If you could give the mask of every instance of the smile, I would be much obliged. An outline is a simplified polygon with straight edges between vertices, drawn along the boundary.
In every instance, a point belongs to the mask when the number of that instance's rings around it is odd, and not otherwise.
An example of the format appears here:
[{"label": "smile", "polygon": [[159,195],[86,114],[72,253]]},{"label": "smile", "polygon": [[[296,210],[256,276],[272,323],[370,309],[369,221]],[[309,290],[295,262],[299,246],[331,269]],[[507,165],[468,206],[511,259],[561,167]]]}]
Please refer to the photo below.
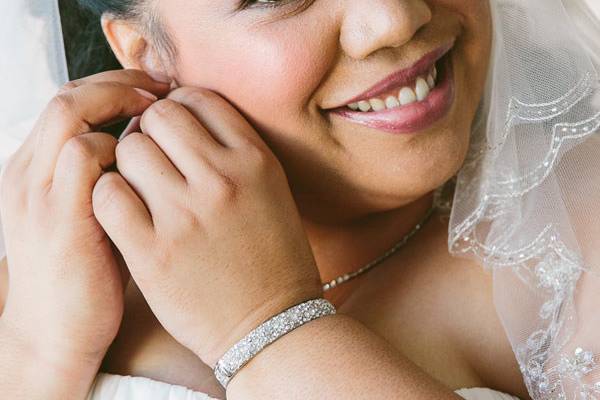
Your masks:
[{"label": "smile", "polygon": [[426,55],[411,67],[397,72],[361,95],[350,100],[346,105],[325,111],[334,116],[338,116],[355,123],[392,133],[412,133],[425,129],[444,116],[451,107],[454,97],[454,78],[450,50],[453,45],[448,45]]}]

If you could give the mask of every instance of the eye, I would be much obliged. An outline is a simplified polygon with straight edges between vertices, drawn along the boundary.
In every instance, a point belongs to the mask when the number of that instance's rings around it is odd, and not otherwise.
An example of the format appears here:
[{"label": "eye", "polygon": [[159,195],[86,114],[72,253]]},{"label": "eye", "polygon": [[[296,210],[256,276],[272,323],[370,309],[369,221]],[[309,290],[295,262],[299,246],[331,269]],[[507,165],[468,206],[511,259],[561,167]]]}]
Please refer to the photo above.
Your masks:
[{"label": "eye", "polygon": [[308,8],[315,0],[240,0],[237,10],[257,8],[255,9],[266,9],[283,8],[284,6],[295,5],[294,8],[301,10]]},{"label": "eye", "polygon": [[283,12],[284,14],[282,18],[290,17],[296,15],[310,7],[316,0],[240,0],[238,5],[235,11],[253,10],[269,12],[268,10],[275,10]]},{"label": "eye", "polygon": [[258,8],[273,8],[278,7],[286,3],[288,3],[295,0],[242,0],[237,9]]}]

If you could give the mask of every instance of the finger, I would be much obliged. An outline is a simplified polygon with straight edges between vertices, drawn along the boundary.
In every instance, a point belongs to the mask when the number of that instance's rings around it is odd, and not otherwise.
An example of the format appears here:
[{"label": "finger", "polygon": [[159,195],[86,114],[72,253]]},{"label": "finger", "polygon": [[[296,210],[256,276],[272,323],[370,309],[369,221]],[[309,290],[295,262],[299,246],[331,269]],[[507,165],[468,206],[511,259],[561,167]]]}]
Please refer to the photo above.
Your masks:
[{"label": "finger", "polygon": [[114,244],[111,239],[110,241],[111,248],[115,257],[117,261],[117,265],[118,265],[124,292],[126,291],[130,280],[131,276],[130,272],[121,252]]},{"label": "finger", "polygon": [[34,129],[34,153],[32,163],[32,172],[35,182],[47,187],[52,177],[58,156],[65,143],[71,138],[83,133],[94,131],[96,126],[125,117],[132,117],[140,114],[154,102],[138,89],[112,82],[104,82],[84,85],[62,94],[53,99],[42,114]]},{"label": "finger", "polygon": [[[118,83],[142,89],[151,93],[160,98],[168,94],[171,88],[169,83],[157,81],[151,78],[145,71],[134,69],[122,69],[120,70],[105,71],[89,76],[68,82],[61,87],[57,94],[59,95],[76,88],[89,83],[109,82]],[[32,137],[33,135],[28,136]]]},{"label": "finger", "polygon": [[248,142],[262,149],[267,146],[254,128],[231,103],[216,93],[207,89],[192,87],[182,87],[170,92],[167,98],[175,101],[185,106],[204,127],[226,147],[237,148],[242,148],[246,146]]},{"label": "finger", "polygon": [[164,207],[165,203],[176,201],[185,191],[185,179],[153,140],[148,136],[139,132],[134,132],[118,143],[116,150],[117,167],[120,173],[147,206],[152,216],[156,219],[157,211]]},{"label": "finger", "polygon": [[112,165],[115,161],[115,149],[118,141],[107,133],[86,133],[72,138],[67,141],[60,152],[52,181],[51,191],[59,200],[64,209],[71,209],[75,206],[91,203],[91,196],[94,186],[105,169]]},{"label": "finger", "polygon": [[[170,83],[168,82],[154,80],[149,74],[142,70],[134,69],[120,69],[116,70],[106,71],[92,75],[68,82],[59,90],[58,94],[65,92],[89,83],[110,82],[119,83],[133,87],[142,89],[161,98],[168,94],[170,90]],[[134,131],[139,131],[139,115],[132,119],[122,135],[123,136]]]},{"label": "finger", "polygon": [[209,160],[217,158],[226,148],[216,141],[212,136],[186,108],[175,101],[164,99],[156,102],[143,113],[140,123],[143,132],[152,138],[184,176],[188,178],[198,173],[199,166],[202,165],[203,160]]},{"label": "finger", "polygon": [[137,116],[132,118],[128,124],[119,137],[119,141],[123,140],[128,135],[133,132],[137,132],[141,131],[140,122],[141,116]]},{"label": "finger", "polygon": [[101,176],[93,189],[92,202],[94,213],[98,221],[109,237],[126,259],[134,251],[139,251],[149,246],[153,239],[154,231],[152,218],[143,202],[120,174],[113,172],[108,172]]},{"label": "finger", "polygon": [[68,82],[59,90],[59,94],[89,83],[110,82],[120,83],[126,85],[143,89],[160,97],[167,95],[170,89],[170,84],[165,82],[160,82],[153,79],[144,71],[135,69],[122,69],[116,70],[106,71]]}]

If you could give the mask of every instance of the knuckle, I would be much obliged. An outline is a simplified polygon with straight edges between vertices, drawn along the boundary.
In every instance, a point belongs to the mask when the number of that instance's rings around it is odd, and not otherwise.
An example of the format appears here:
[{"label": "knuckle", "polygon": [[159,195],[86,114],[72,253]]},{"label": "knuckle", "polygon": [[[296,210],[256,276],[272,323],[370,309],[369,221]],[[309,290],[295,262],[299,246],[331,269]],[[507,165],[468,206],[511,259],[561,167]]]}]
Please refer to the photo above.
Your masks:
[{"label": "knuckle", "polygon": [[115,194],[119,188],[118,181],[118,174],[113,172],[109,172],[102,175],[95,184],[92,195],[93,204],[95,209],[105,210],[111,206],[115,200]]},{"label": "knuckle", "polygon": [[283,173],[283,169],[279,161],[271,151],[263,149],[255,145],[248,145],[243,149],[244,159],[249,166],[248,170],[262,178],[275,175],[275,176],[279,176]]},{"label": "knuckle", "polygon": [[210,184],[210,190],[214,201],[218,204],[230,204],[236,201],[240,193],[240,185],[231,176],[221,173],[217,173],[213,175]]},{"label": "knuckle", "polygon": [[[78,131],[85,132],[91,127],[77,115],[78,101],[73,92],[66,92],[53,97],[50,101],[45,111],[45,117],[49,117],[49,120],[53,122],[49,125],[49,121],[45,121],[44,125],[53,126],[58,125],[66,120],[72,121],[71,125],[75,125]],[[53,131],[47,127],[38,133],[43,136],[53,136],[62,134],[62,132]]]},{"label": "knuckle", "polygon": [[94,151],[88,141],[81,136],[76,136],[67,140],[63,146],[62,151],[66,157],[76,162],[81,162],[89,159],[95,157]]},{"label": "knuckle", "polygon": [[246,145],[243,151],[245,157],[253,166],[261,168],[271,168],[276,162],[274,155],[269,151],[262,149],[255,145]]},{"label": "knuckle", "polygon": [[56,94],[59,95],[63,94],[69,91],[78,87],[78,81],[69,81],[61,86]]},{"label": "knuckle", "polygon": [[76,106],[76,100],[74,96],[73,96],[71,92],[64,92],[53,97],[50,102],[49,105],[50,110],[59,114],[72,114],[73,110]]},{"label": "knuckle", "polygon": [[195,232],[199,230],[202,226],[201,222],[198,216],[194,211],[189,208],[185,207],[177,207],[175,212],[177,223],[177,233],[174,235],[175,241],[181,240],[184,244],[189,238],[189,232]]}]

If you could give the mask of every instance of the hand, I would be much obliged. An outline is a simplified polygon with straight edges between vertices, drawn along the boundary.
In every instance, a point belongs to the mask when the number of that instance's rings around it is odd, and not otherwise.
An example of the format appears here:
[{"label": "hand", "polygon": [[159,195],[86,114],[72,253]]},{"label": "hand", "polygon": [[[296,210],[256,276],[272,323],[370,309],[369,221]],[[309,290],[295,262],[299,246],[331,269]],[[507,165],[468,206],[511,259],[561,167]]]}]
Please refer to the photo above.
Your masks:
[{"label": "hand", "polygon": [[56,360],[81,357],[92,360],[101,359],[118,331],[123,311],[123,290],[126,268],[120,268],[117,255],[108,238],[94,216],[92,206],[92,190],[103,171],[115,162],[114,150],[118,141],[108,134],[95,131],[100,127],[122,118],[139,115],[154,102],[140,93],[135,87],[166,96],[169,86],[152,81],[143,71],[121,70],[102,73],[66,84],[46,107],[29,136],[3,169],[0,190],[0,211],[5,230],[9,276],[9,293],[1,321],[4,332],[8,330],[30,350]]},{"label": "hand", "polygon": [[116,148],[118,173],[107,173],[100,178],[93,192],[94,211],[99,221],[123,255],[133,277],[160,322],[181,343],[193,351],[208,365],[213,367],[227,349],[259,324],[273,315],[300,302],[322,295],[320,276],[282,167],[274,155],[252,127],[225,99],[207,89],[179,88],[147,109],[142,115],[140,123],[143,133],[135,132],[124,138]]}]

